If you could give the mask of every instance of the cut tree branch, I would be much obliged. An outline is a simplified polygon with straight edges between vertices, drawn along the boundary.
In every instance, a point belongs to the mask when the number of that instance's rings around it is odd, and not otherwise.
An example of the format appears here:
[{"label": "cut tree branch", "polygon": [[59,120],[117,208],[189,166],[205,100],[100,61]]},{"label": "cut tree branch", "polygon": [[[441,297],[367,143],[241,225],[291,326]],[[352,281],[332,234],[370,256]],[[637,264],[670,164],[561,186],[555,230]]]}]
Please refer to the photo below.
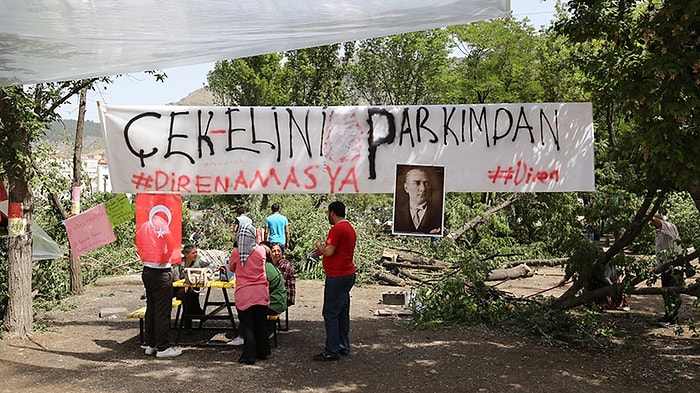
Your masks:
[{"label": "cut tree branch", "polygon": [[492,208],[486,211],[481,215],[476,216],[471,220],[455,231],[448,234],[446,239],[454,241],[463,235],[466,231],[480,223],[486,222],[489,216],[505,208],[515,202],[521,198],[520,194],[516,194],[499,205]]}]

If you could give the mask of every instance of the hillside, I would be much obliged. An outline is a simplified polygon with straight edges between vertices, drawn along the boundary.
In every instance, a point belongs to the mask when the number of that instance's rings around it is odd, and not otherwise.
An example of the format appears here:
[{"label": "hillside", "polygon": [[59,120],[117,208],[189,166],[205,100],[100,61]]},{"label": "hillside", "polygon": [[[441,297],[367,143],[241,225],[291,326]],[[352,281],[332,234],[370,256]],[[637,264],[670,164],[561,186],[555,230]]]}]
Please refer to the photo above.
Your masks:
[{"label": "hillside", "polygon": [[[75,132],[77,121],[72,119],[64,119],[61,121],[56,121],[51,124],[51,128],[47,131],[43,140],[55,146],[59,153],[68,155],[72,155],[75,136]],[[83,153],[87,153],[104,148],[104,142],[99,123],[86,120],[83,133]]]},{"label": "hillside", "polygon": [[[43,140],[55,146],[60,153],[70,155],[72,154],[77,121],[72,119],[65,119],[52,123]],[[85,122],[83,142],[83,152],[87,153],[104,148],[104,142],[99,123],[87,120]],[[214,105],[215,100],[213,95],[205,88],[200,88],[190,93],[178,101],[166,105],[199,106],[209,106]]]}]

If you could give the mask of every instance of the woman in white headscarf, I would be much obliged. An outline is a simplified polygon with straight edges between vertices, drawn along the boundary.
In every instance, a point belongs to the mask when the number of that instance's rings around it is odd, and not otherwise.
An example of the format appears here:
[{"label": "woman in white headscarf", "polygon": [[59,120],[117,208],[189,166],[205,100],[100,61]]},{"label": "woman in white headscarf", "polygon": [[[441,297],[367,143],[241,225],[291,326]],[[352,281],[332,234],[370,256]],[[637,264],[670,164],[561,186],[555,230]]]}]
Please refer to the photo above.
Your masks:
[{"label": "woman in white headscarf", "polygon": [[245,223],[239,226],[236,237],[238,247],[232,251],[229,261],[230,270],[235,273],[236,284],[235,289],[235,302],[238,313],[240,334],[244,340],[244,346],[243,353],[239,359],[239,363],[254,364],[256,359],[264,360],[270,355],[270,348],[267,331],[267,309],[270,302],[268,283],[265,272],[266,253],[264,248],[256,243],[256,232],[254,227]]}]

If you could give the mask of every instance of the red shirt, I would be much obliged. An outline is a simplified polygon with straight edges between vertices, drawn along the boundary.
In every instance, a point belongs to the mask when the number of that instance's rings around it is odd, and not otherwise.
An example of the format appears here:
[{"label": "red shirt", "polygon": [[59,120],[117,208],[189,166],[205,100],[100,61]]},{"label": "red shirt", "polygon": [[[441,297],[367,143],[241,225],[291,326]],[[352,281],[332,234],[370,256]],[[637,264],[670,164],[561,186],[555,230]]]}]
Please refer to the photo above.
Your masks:
[{"label": "red shirt", "polygon": [[356,243],[356,233],[354,229],[347,220],[342,220],[331,227],[325,242],[334,246],[335,250],[333,255],[323,257],[323,266],[327,277],[339,277],[351,275],[355,273],[354,258],[354,251]]}]

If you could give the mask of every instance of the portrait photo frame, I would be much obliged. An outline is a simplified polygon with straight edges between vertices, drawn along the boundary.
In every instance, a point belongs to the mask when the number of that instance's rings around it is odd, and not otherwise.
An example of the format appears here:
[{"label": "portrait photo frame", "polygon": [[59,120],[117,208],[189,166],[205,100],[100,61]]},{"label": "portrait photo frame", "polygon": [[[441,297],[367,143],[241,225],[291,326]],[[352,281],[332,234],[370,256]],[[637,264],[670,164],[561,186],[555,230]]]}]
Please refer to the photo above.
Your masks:
[{"label": "portrait photo frame", "polygon": [[397,164],[395,173],[392,230],[393,235],[402,235],[439,237],[443,236],[445,195],[445,166],[438,166],[411,164]]}]

